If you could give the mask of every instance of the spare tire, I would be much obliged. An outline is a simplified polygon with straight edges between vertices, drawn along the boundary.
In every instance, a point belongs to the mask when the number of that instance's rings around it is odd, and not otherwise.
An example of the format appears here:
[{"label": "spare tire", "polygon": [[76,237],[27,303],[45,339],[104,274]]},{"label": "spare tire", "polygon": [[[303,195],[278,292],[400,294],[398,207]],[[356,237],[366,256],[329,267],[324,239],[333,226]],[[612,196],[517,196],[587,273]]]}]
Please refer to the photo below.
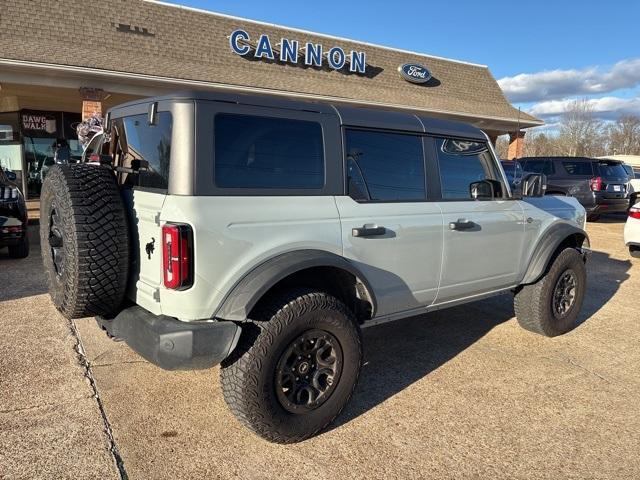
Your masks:
[{"label": "spare tire", "polygon": [[68,319],[99,315],[107,317],[114,316],[123,302],[127,284],[130,252],[128,226],[126,212],[113,171],[108,167],[84,164],[56,165],[48,172],[41,191],[40,218],[41,251],[50,294],[56,308]]}]

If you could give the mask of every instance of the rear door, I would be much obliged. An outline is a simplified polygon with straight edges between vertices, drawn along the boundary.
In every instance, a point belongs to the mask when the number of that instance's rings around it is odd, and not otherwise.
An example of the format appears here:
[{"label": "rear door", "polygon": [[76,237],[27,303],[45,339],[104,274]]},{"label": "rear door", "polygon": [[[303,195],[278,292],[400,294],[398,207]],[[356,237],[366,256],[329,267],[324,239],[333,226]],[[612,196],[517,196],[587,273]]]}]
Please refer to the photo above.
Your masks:
[{"label": "rear door", "polygon": [[[130,288],[129,295],[132,300],[156,314],[160,314],[159,291],[162,281],[162,265],[160,213],[166,198],[168,187],[173,125],[173,117],[170,111],[159,111],[153,124],[149,123],[145,107],[145,113],[132,112],[132,114],[113,120],[117,145],[116,164],[120,168],[119,179],[130,219],[132,253],[130,275]],[[131,173],[131,169],[138,161],[148,162],[146,169],[137,173]]]},{"label": "rear door", "polygon": [[363,273],[374,289],[378,302],[377,316],[424,308],[434,302],[437,293],[442,259],[442,216],[437,203],[427,201],[428,191],[424,157],[424,136],[406,133],[347,128],[344,133],[346,178],[349,196],[336,196],[341,223],[344,256],[352,261]]},{"label": "rear door", "polygon": [[[485,141],[433,137],[432,152],[438,166],[441,196],[440,207],[443,213],[444,231],[442,276],[436,303],[445,303],[513,286],[520,276],[525,226],[524,213],[519,201],[508,198],[505,180]],[[498,181],[503,194],[491,200],[476,200],[471,197],[470,184],[484,179]]]}]

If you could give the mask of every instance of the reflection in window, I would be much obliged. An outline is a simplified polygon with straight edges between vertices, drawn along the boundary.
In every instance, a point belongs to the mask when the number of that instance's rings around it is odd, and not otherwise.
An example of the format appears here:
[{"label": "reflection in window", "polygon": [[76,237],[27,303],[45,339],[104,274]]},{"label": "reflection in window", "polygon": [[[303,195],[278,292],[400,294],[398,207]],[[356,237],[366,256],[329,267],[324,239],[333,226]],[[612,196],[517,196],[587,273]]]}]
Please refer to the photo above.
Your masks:
[{"label": "reflection in window", "polygon": [[356,200],[395,201],[420,201],[426,199],[423,151],[421,137],[413,135],[353,130],[347,130],[346,135],[347,159],[347,170],[349,190],[349,195]]},{"label": "reflection in window", "polygon": [[447,199],[471,199],[470,188],[471,183],[483,180],[496,178],[492,159],[485,143],[481,142],[466,141],[435,138],[442,189],[442,198]]}]

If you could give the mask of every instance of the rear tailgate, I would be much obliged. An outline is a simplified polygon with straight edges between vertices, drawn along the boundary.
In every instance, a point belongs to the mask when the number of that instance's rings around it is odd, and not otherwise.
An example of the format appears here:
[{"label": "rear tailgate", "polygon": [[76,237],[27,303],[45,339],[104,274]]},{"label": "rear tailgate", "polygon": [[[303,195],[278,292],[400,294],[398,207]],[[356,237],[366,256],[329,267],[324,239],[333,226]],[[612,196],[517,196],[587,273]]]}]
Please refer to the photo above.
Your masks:
[{"label": "rear tailgate", "polygon": [[602,189],[604,198],[611,199],[623,199],[628,197],[628,177],[621,162],[602,160],[599,161],[597,166],[599,175],[602,179]]}]

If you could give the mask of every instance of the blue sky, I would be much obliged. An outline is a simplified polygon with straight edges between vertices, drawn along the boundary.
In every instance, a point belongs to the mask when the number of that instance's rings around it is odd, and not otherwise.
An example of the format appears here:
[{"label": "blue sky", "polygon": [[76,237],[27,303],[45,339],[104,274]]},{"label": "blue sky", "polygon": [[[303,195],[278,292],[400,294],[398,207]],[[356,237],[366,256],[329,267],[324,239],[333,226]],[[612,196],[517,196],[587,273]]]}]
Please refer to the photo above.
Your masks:
[{"label": "blue sky", "polygon": [[585,1],[567,0],[518,2],[514,1],[453,0],[439,1],[346,1],[288,2],[245,0],[174,0],[173,3],[379,44],[488,65],[508,96],[514,103],[552,123],[567,103],[576,98],[589,98],[599,117],[612,120],[622,113],[640,113],[640,0]]}]

